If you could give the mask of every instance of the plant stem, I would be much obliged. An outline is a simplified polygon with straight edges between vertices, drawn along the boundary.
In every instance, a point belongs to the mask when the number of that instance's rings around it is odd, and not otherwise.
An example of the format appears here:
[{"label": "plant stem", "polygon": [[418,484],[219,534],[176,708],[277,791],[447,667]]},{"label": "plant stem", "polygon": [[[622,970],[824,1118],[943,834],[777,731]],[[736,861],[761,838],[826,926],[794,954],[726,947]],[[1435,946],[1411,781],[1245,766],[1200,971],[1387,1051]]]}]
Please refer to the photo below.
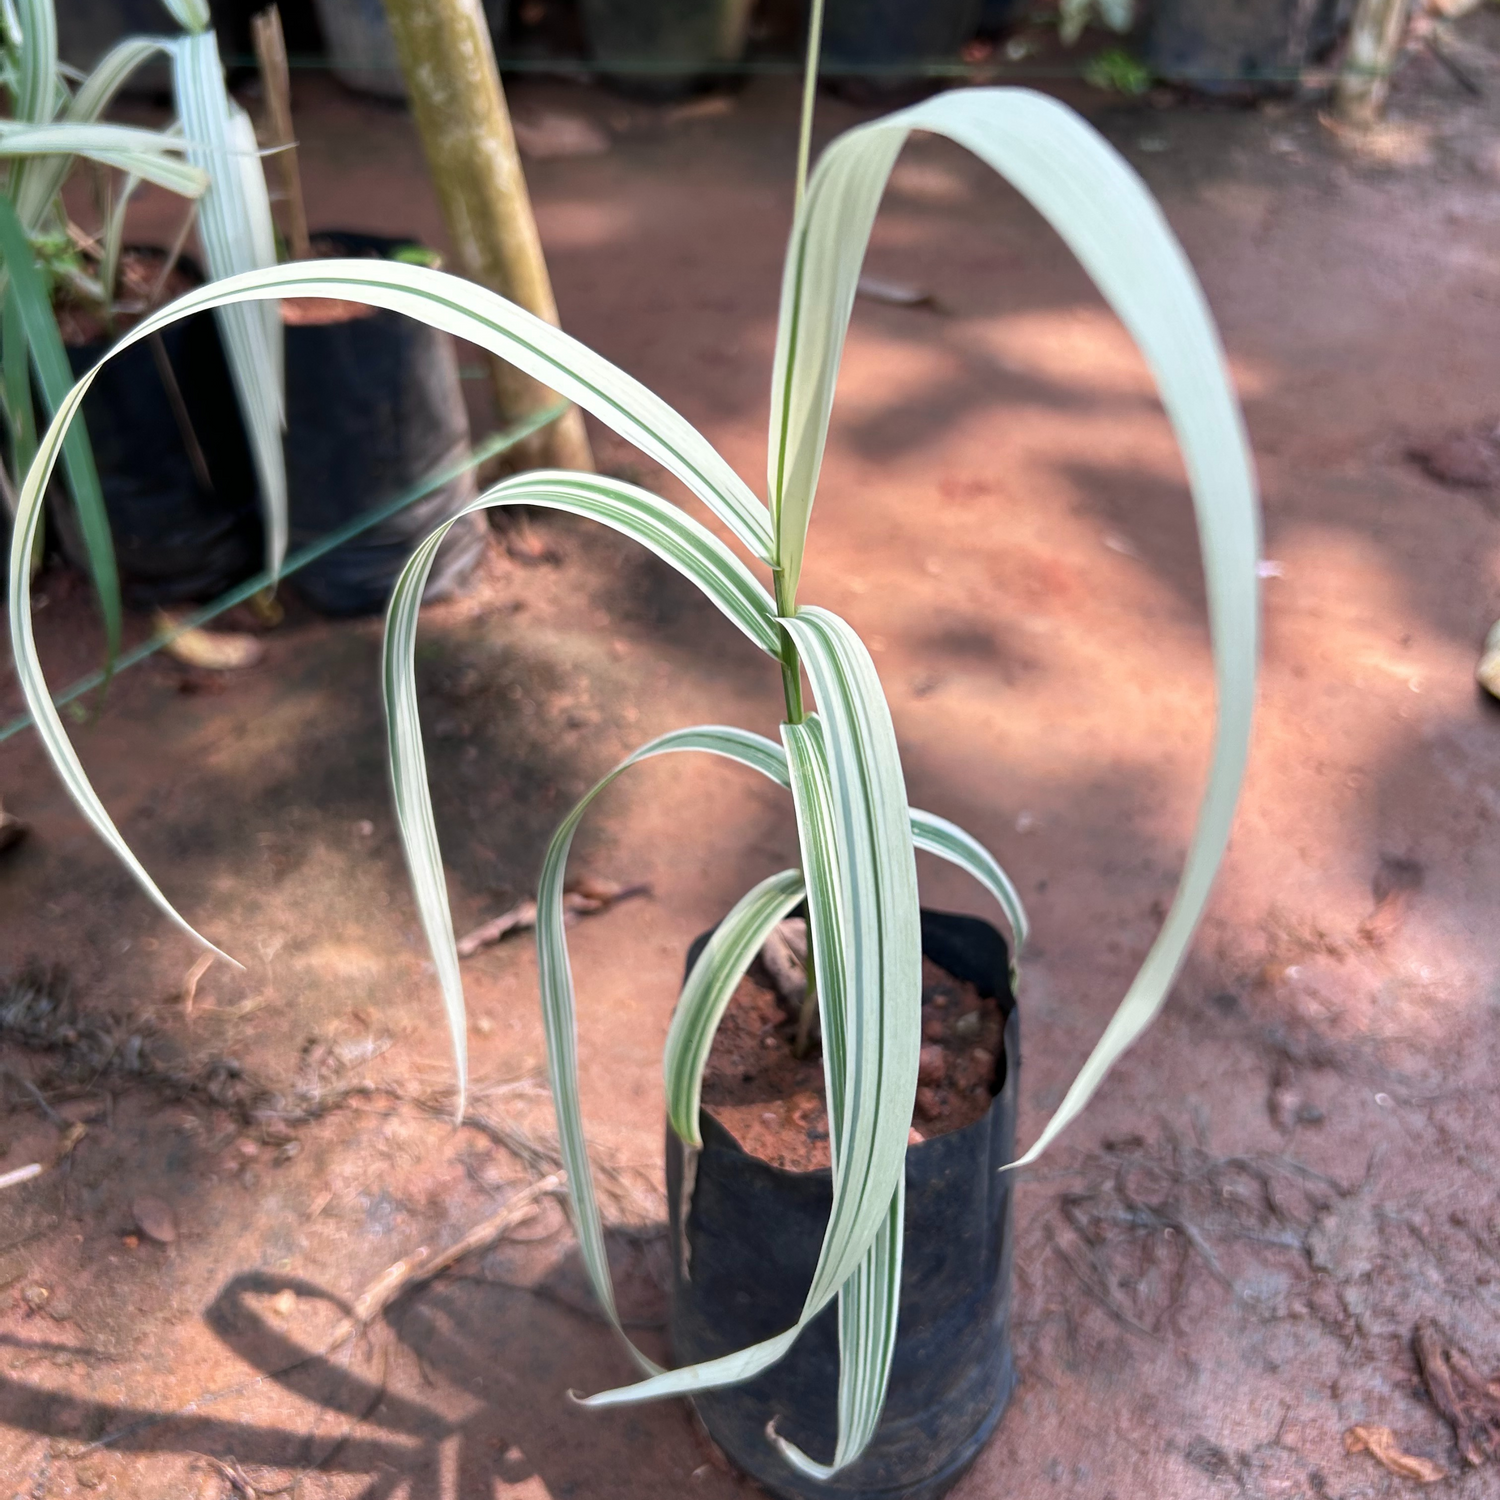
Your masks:
[{"label": "plant stem", "polygon": [[[807,185],[825,0],[811,0],[796,166],[794,215],[800,215]],[[780,658],[787,722],[794,724],[804,723],[806,716],[802,692],[800,657],[794,642],[784,626],[780,628],[781,646]],[[818,1013],[817,992],[810,919],[805,961],[806,987],[800,1010],[793,1050],[796,1057],[805,1058],[811,1043],[813,1023]],[[777,614],[786,619],[796,612],[794,590],[786,588],[784,575],[779,568],[774,573]]]},{"label": "plant stem", "polygon": [[810,160],[811,138],[823,22],[824,0],[811,0],[796,172],[795,209],[799,211],[805,194]]},{"label": "plant stem", "polygon": [[[800,659],[797,649],[788,631],[782,626],[780,630],[781,647],[779,655],[787,723],[801,724],[806,716],[802,693]],[[785,619],[795,613],[795,600],[787,596],[782,571],[776,570],[773,574],[777,613]]]},{"label": "plant stem", "polygon": [[806,977],[806,987],[799,1014],[797,1030],[793,1048],[794,1054],[798,1059],[804,1058],[810,1049],[813,1023],[818,1013],[818,1002],[810,919],[809,918],[807,944],[804,962],[804,970]]},{"label": "plant stem", "polygon": [[[801,107],[795,183],[795,213],[799,215],[806,189],[824,13],[824,0],[811,0],[803,92]],[[802,693],[800,659],[794,642],[783,626],[780,656],[787,723],[801,724],[806,716]],[[774,574],[777,614],[787,619],[796,613],[795,588],[787,588],[785,574],[778,567]]]}]

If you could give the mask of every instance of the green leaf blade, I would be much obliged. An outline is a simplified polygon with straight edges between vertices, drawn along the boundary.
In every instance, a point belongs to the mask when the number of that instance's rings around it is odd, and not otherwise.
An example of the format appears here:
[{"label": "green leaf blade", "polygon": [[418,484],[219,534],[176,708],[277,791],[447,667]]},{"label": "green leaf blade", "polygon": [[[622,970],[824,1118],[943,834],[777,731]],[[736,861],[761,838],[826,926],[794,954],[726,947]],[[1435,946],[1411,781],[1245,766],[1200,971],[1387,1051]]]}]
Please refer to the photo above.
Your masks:
[{"label": "green leaf blade", "polygon": [[1014,882],[987,848],[956,824],[928,812],[912,809],[911,826],[915,847],[945,860],[968,873],[994,897],[1004,913],[1012,935],[1014,954],[1017,957],[1029,938],[1029,921],[1022,901]]},{"label": "green leaf blade", "polygon": [[[763,770],[776,747],[762,737],[724,726],[699,726],[662,735],[640,748],[601,779],[572,810],[554,836],[546,856],[538,891],[537,942],[540,987],[548,1051],[548,1070],[581,1257],[606,1316],[641,1369],[656,1380],[705,1378],[701,1366],[689,1371],[664,1373],[627,1340],[617,1315],[602,1224],[584,1134],[578,1084],[575,994],[567,948],[563,901],[566,863],[574,834],[593,801],[627,769],[655,756],[694,751],[711,753]],[[610,1404],[612,1398],[627,1399],[642,1386],[607,1394],[584,1404]],[[750,1368],[755,1354],[730,1356],[735,1368]],[[790,1348],[791,1336],[783,1335],[777,1349]]]},{"label": "green leaf blade", "polygon": [[1200,533],[1215,659],[1218,717],[1210,775],[1176,899],[1147,960],[1064,1100],[1022,1161],[1031,1162],[1083,1108],[1107,1072],[1157,1015],[1184,958],[1227,841],[1248,752],[1258,650],[1258,505],[1249,448],[1216,330],[1195,275],[1140,176],[1101,137],[1062,104],[1024,89],[969,89],[946,94],[848,132],[832,144],[818,164],[793,231],[784,283],[772,401],[772,501],[782,568],[800,563],[849,317],[870,227],[895,154],[913,129],[943,135],[973,152],[1022,193],[1072,250],[1143,352],[1183,455]]},{"label": "green leaf blade", "polygon": [[207,0],[163,0],[164,5],[174,19],[187,31],[194,34],[203,32],[211,25],[212,19],[211,10]]},{"label": "green leaf blade", "polygon": [[[821,881],[808,843],[832,837],[829,879],[837,883],[843,932],[844,1016],[823,1017],[831,1138],[835,1152],[835,1202],[815,1292],[836,1293],[877,1233],[902,1174],[915,1094],[920,1043],[921,941],[915,861],[904,781],[889,710],[868,652],[847,624],[826,610],[808,608],[781,622],[796,642],[819,706],[814,731],[827,762],[827,813],[800,819],[821,1004],[829,976],[816,932],[835,916],[822,917],[815,901]],[[784,726],[796,796],[799,755],[792,749],[803,726]]]},{"label": "green leaf blade", "polygon": [[761,561],[770,563],[773,547],[767,511],[732,468],[687,420],[643,385],[568,334],[487,289],[444,272],[401,262],[333,259],[241,273],[193,290],[133,327],[111,350],[112,355],[194,313],[249,302],[273,302],[284,297],[315,297],[379,307],[416,318],[502,358],[592,414],[674,475]]},{"label": "green leaf blade", "polygon": [[673,1014],[664,1051],[663,1072],[669,1123],[686,1146],[702,1147],[699,1125],[702,1076],[717,1028],[734,991],[775,926],[804,898],[805,888],[801,871],[793,868],[767,878],[752,889],[729,912],[710,937],[686,981]]},{"label": "green leaf blade", "polygon": [[[730,516],[728,479],[750,494],[695,430],[657,398],[569,336],[472,283],[427,268],[391,262],[327,261],[312,267],[283,265],[200,287],[136,324],[67,392],[43,436],[20,490],[13,536],[36,539],[47,485],[61,453],[71,452],[83,429],[73,427],[94,377],[107,361],[183,318],[241,301],[272,302],[284,295],[304,295],[386,307],[467,339],[536,374],[601,417],[624,436],[649,447],[725,519]],[[37,659],[30,623],[30,564],[12,547],[9,578],[12,638],[23,695],[46,748],[80,811],[153,901],[188,932],[189,928],[124,845],[73,755]],[[765,649],[775,649],[770,599],[741,562],[704,527],[654,497],[648,497],[661,511],[638,539],[689,569],[729,618]],[[780,748],[752,735],[743,750],[758,771],[785,782]],[[577,514],[597,514],[609,504],[575,493]],[[508,488],[511,503],[550,503],[542,494]],[[559,478],[547,478],[559,508],[571,508],[556,491]],[[575,359],[586,373],[576,379],[566,372]],[[451,926],[444,924],[442,941],[452,945]],[[665,413],[663,432],[652,426]],[[695,548],[692,537],[707,538]],[[414,823],[412,838],[423,836]]]},{"label": "green leaf blade", "polygon": [[[387,613],[382,662],[389,753],[398,823],[420,917],[434,961],[450,1031],[460,1083],[466,1075],[466,1041],[463,992],[426,771],[415,680],[415,648],[422,595],[439,546],[451,527],[473,512],[524,504],[565,511],[598,521],[651,549],[689,578],[763,649],[773,653],[777,641],[771,600],[749,572],[708,529],[648,491],[602,476],[545,471],[518,475],[488,490],[427,536],[415,550],[396,581]],[[743,751],[774,771],[774,745],[743,742]],[[579,819],[603,784],[576,810]],[[672,748],[703,748],[696,739]],[[543,899],[539,895],[539,932]]]},{"label": "green leaf blade", "polygon": [[42,501],[43,485],[69,419],[81,403],[86,386],[81,383],[68,392],[40,446],[39,462],[34,462],[21,492],[11,535],[7,594],[13,652],[17,677],[45,749],[75,805],[156,906],[179,930],[238,969],[243,966],[196,931],[164,896],[122,838],[89,781],[48,692],[37,654],[30,609],[30,565],[43,514]]},{"label": "green leaf blade", "polygon": [[[8,277],[7,303],[13,302],[6,319],[7,336],[18,329],[24,341],[24,351],[6,348],[7,381],[20,385],[21,367],[28,357],[45,402],[54,415],[62,412],[74,381],[52,309],[49,291],[34,263],[31,244],[10,201],[0,194],[0,258]],[[70,431],[65,418],[54,416],[64,435],[53,448],[38,488],[36,504],[40,507],[47,477],[60,449],[105,630],[107,662],[112,663],[120,650],[122,622],[120,586],[110,528],[96,466],[82,419]],[[18,502],[17,528],[24,526],[24,506]]]},{"label": "green leaf blade", "polygon": [[59,62],[54,0],[13,0],[13,14],[20,31],[15,86],[15,114],[17,119],[35,123],[45,123],[53,118],[59,102],[58,66]]},{"label": "green leaf blade", "polygon": [[[211,280],[219,281],[239,273],[275,267],[276,249],[269,199],[254,133],[248,117],[228,96],[214,32],[196,28],[172,44],[174,89],[189,162],[207,176],[209,186],[199,202],[198,230]],[[265,518],[267,568],[275,577],[285,554],[288,533],[286,472],[282,442],[285,414],[282,325],[278,306],[269,301],[257,303],[228,302],[215,310],[256,470]]]},{"label": "green leaf blade", "polygon": [[893,1195],[885,1222],[865,1258],[839,1290],[838,1305],[840,1372],[838,1395],[838,1434],[832,1463],[819,1463],[771,1429],[772,1442],[791,1467],[814,1479],[826,1482],[862,1454],[875,1434],[883,1408],[897,1337],[903,1248],[905,1185],[903,1178]]}]

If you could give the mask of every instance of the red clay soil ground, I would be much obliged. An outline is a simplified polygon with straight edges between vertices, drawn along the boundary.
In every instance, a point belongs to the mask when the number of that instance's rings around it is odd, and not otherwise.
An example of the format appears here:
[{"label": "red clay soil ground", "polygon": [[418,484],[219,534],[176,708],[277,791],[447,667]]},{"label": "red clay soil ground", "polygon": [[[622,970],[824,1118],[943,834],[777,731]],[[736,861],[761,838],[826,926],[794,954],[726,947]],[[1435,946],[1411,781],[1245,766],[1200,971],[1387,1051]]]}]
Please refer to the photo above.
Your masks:
[{"label": "red clay soil ground", "polygon": [[[1266,667],[1249,789],[1208,922],[1162,1021],[1107,1081],[1090,1112],[1018,1187],[1015,1332],[1021,1387],[958,1500],[1395,1497],[1412,1487],[1342,1441],[1352,1424],[1375,1424],[1452,1473],[1431,1495],[1493,1496],[1500,1472],[1467,1469],[1421,1383],[1410,1340],[1420,1318],[1437,1317],[1490,1373],[1499,1368],[1500,716],[1473,689],[1475,650],[1500,606],[1500,528],[1493,491],[1438,484],[1405,458],[1411,445],[1494,422],[1500,405],[1500,14],[1464,23],[1476,99],[1427,58],[1411,64],[1380,132],[1344,139],[1303,106],[1157,108],[1077,96],[1159,193],[1219,314],[1259,461],[1266,506]],[[215,683],[161,660],[119,679],[98,721],[74,727],[82,757],[127,837],[188,916],[247,965],[212,968],[184,998],[195,950],[151,909],[83,827],[29,736],[0,749],[0,789],[34,833],[0,864],[0,970],[9,975],[0,1171],[69,1153],[0,1201],[0,1496],[588,1497],[747,1495],[674,1404],[591,1415],[565,1395],[628,1381],[633,1369],[591,1307],[557,1206],[389,1310],[355,1343],[319,1356],[345,1303],[393,1261],[450,1243],[550,1161],[533,950],[520,938],[468,960],[474,1094],[468,1126],[452,1129],[444,1026],[402,870],[387,791],[373,623],[325,623],[293,605],[259,667]],[[972,159],[924,140],[898,166],[870,270],[935,292],[941,309],[859,305],[803,589],[865,633],[892,699],[914,801],[973,828],[1015,873],[1036,924],[1022,976],[1021,1140],[1034,1139],[1143,956],[1171,895],[1205,766],[1212,700],[1194,536],[1178,462],[1142,364],[1057,241]],[[549,830],[574,796],[629,748],[666,727],[717,719],[775,732],[776,673],[664,567],[585,526],[539,520],[532,549],[494,547],[473,594],[427,612],[419,668],[456,923],[465,931],[529,892]],[[673,401],[757,483],[793,147],[791,85],[759,82],[716,113],[674,113],[539,81],[514,88],[517,114],[585,113],[611,136],[609,152],[532,166],[539,217],[567,326]],[[631,1323],[646,1349],[663,1357],[660,1052],[686,944],[796,848],[786,800],[742,772],[673,758],[613,790],[579,842],[577,867],[654,889],[574,928],[586,1095]],[[299,122],[313,223],[443,238],[407,118],[299,75]],[[38,633],[55,684],[92,666],[99,644],[79,582],[53,573],[40,582]],[[986,912],[974,888],[923,861],[928,904]],[[600,462],[653,483],[647,463],[596,433]],[[173,216],[145,192],[141,238],[170,238]],[[860,117],[829,102],[827,130]],[[21,986],[28,961],[58,973]]]}]

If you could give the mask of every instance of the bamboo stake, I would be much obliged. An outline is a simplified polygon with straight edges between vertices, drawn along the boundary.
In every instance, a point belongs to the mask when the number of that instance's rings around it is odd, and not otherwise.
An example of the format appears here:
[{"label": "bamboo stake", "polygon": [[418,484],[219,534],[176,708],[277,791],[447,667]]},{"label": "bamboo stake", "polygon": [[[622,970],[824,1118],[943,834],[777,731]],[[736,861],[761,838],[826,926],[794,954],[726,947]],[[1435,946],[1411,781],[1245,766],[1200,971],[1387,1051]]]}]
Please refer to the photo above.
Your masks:
[{"label": "bamboo stake", "polygon": [[252,33],[266,102],[271,138],[269,142],[281,178],[288,244],[293,260],[305,260],[311,257],[310,241],[297,158],[291,108],[288,60],[278,6],[274,4],[252,17]]},{"label": "bamboo stake", "polygon": [[[477,0],[384,0],[414,116],[454,249],[457,271],[554,324],[559,319],[487,27]],[[593,461],[581,411],[574,407],[517,451],[518,467],[549,466],[592,471]],[[492,362],[495,391],[504,417],[513,422],[556,403],[556,394],[503,361]]]},{"label": "bamboo stake", "polygon": [[1381,116],[1389,91],[1390,79],[1405,31],[1410,0],[1358,0],[1351,22],[1347,50],[1337,89],[1338,114],[1351,124],[1372,125]]}]

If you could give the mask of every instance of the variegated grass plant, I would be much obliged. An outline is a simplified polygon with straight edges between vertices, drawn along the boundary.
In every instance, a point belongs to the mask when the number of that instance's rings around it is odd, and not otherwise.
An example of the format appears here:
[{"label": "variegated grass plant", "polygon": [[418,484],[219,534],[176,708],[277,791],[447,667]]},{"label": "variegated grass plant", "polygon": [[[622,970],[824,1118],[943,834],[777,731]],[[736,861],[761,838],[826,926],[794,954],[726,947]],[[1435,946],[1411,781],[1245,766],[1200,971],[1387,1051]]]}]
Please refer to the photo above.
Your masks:
[{"label": "variegated grass plant", "polygon": [[[823,1477],[856,1459],[870,1439],[882,1409],[897,1325],[902,1250],[904,1169],[920,1048],[921,951],[915,848],[927,849],[970,873],[1001,904],[1019,950],[1027,930],[1019,898],[997,862],[973,837],[938,816],[909,808],[891,714],[867,649],[847,621],[798,599],[798,583],[844,341],[871,224],[895,159],[913,130],[942,135],[968,148],[1022,192],[1066,241],[1142,349],[1182,450],[1200,529],[1216,668],[1218,723],[1209,781],[1179,889],[1162,931],[1104,1034],[1038,1139],[1014,1166],[1032,1162],[1081,1110],[1106,1073],[1159,1012],[1199,918],[1225,845],[1245,763],[1257,653],[1257,507],[1246,441],[1214,327],[1192,270],[1141,180],[1105,142],[1065,107],[1030,91],[968,88],[849,131],[825,151],[797,208],[784,274],[772,383],[767,502],[763,502],[692,426],[648,389],[569,336],[489,291],[424,267],[366,261],[329,261],[242,274],[192,292],[129,332],[122,348],[189,314],[301,295],[355,301],[407,314],[485,348],[579,404],[677,477],[734,538],[735,548],[677,506],[617,478],[562,472],[528,472],[495,485],[467,509],[535,505],[593,519],[640,543],[687,577],[782,671],[786,703],[780,743],[736,728],[706,725],[661,735],[610,772],[567,817],[546,854],[538,896],[538,952],[551,1085],[582,1255],[605,1313],[619,1329],[580,1112],[573,989],[563,919],[564,870],[572,836],[595,796],[630,766],[653,756],[703,750],[738,762],[791,790],[802,863],[758,884],[725,917],[688,978],[672,1019],[664,1062],[668,1117],[687,1148],[699,1145],[699,1082],[712,1039],[734,987],[774,923],[806,900],[831,1131],[833,1206],[817,1266],[798,1322],[767,1342],[692,1367],[664,1371],[633,1349],[643,1380],[587,1399],[598,1407],[733,1385],[776,1363],[810,1320],[836,1299],[841,1357],[837,1451],[826,1467],[771,1433],[790,1463]],[[425,538],[400,576],[388,611],[382,672],[399,829],[448,1016],[460,1076],[465,1068],[464,1002],[419,727],[413,656],[422,587],[447,525]],[[10,560],[9,602],[19,676],[40,732],[75,801],[163,913],[202,943],[127,848],[85,777],[46,691],[31,636],[26,561],[46,482],[91,375],[63,401],[23,488]]]},{"label": "variegated grass plant", "polygon": [[[2,477],[9,508],[37,450],[32,376],[50,412],[55,411],[74,382],[52,306],[58,288],[111,315],[129,202],[142,181],[154,183],[188,199],[194,207],[181,239],[195,222],[211,279],[274,265],[277,257],[269,199],[252,125],[228,94],[206,0],[163,0],[186,34],[175,37],[134,37],[119,42],[75,88],[59,61],[54,0],[0,0],[0,79],[9,97],[12,118],[0,122],[0,160],[7,164],[0,204],[0,286],[3,290],[0,356],[3,401],[13,472]],[[275,305],[230,303],[217,309],[227,360],[247,430],[265,508],[268,566],[275,574],[286,548],[286,483],[281,441],[284,405],[280,322]],[[63,465],[105,626],[107,656],[113,662],[120,642],[120,593],[113,548],[98,475],[81,420],[63,443]],[[134,71],[161,54],[171,64],[177,119],[169,129],[153,130],[101,122]],[[80,156],[115,174],[98,242],[96,271],[82,258],[60,192]]]}]

